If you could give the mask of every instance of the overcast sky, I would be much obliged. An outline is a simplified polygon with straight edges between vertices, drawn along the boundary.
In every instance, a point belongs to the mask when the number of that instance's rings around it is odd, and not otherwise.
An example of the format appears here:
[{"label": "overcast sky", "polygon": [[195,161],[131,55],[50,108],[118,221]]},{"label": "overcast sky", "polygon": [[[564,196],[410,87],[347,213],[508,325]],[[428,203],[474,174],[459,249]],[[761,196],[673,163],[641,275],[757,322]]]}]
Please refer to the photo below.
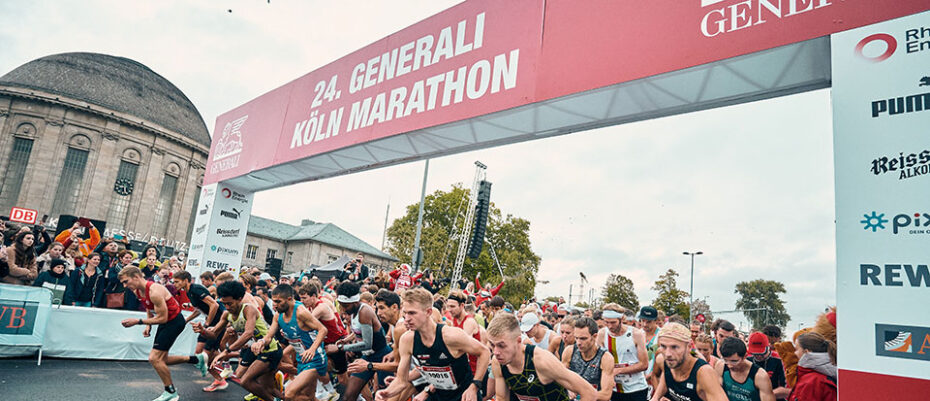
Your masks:
[{"label": "overcast sky", "polygon": [[[649,287],[669,267],[681,272],[680,287],[687,291],[690,259],[681,253],[686,250],[704,251],[695,261],[695,298],[706,297],[713,310],[734,310],[736,282],[765,278],[786,283],[791,332],[801,323],[809,324],[824,307],[835,302],[835,271],[832,130],[828,89],[789,97],[596,130],[434,159],[431,163],[428,190],[447,189],[455,182],[471,182],[475,159],[487,164],[493,200],[501,210],[530,220],[533,249],[543,258],[539,278],[551,283],[537,286],[537,296],[568,295],[569,283],[578,286],[580,271],[599,287],[610,273],[621,273],[633,279],[641,303],[650,302],[656,294]],[[178,86],[200,110],[210,132],[218,115],[359,48],[451,6],[457,1],[370,1],[198,0],[145,2],[77,1],[0,2],[0,75],[38,57],[64,52],[90,51],[125,57],[140,61]],[[302,217],[336,224],[377,247],[381,245],[385,210],[389,201],[391,221],[419,199],[423,161],[259,193],[252,213],[297,225]],[[358,194],[328,202],[334,192]],[[738,323],[746,321],[739,314],[721,315]]]}]

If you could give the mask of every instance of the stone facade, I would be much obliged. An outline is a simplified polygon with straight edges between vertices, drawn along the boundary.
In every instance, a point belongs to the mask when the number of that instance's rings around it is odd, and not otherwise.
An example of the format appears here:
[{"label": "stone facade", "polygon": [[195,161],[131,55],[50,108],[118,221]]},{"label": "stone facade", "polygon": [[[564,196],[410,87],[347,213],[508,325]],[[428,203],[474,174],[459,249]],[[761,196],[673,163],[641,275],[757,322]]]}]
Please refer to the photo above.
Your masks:
[{"label": "stone facade", "polygon": [[[282,241],[249,234],[246,239],[242,262],[242,266],[255,266],[264,268],[269,248],[276,250],[276,258],[282,259],[282,273],[288,273],[298,272],[306,269],[311,265],[322,266],[328,264],[342,256],[354,257],[357,251],[310,240]],[[362,252],[365,256],[365,264],[371,269],[392,269],[396,261]],[[249,250],[250,246],[257,247],[254,258],[250,258]]]}]

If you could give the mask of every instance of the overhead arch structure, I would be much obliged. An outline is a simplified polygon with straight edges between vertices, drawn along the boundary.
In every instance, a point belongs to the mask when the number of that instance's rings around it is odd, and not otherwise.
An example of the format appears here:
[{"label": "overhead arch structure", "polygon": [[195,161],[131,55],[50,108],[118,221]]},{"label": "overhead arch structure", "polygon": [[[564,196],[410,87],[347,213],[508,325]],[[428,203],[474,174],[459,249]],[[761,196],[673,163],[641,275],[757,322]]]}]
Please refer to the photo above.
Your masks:
[{"label": "overhead arch structure", "polygon": [[930,386],[930,276],[926,252],[930,229],[930,213],[921,208],[930,193],[925,172],[930,166],[930,150],[925,131],[930,124],[930,107],[930,69],[930,4],[923,0],[659,0],[644,2],[547,0],[471,0],[450,8],[343,57],[237,107],[217,118],[190,250],[189,269],[238,269],[254,192],[304,182],[450,154],[832,87],[836,161],[837,237],[837,291],[841,401],[864,399],[879,391],[890,399],[922,399]]}]

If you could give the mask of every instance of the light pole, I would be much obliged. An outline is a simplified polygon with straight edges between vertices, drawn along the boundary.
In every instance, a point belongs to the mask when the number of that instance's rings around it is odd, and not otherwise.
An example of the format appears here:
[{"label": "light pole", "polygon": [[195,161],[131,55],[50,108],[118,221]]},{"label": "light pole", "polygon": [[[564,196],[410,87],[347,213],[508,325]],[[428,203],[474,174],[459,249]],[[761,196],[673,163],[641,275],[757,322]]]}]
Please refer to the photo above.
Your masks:
[{"label": "light pole", "polygon": [[686,251],[682,254],[691,256],[691,269],[690,280],[689,303],[689,325],[693,318],[693,286],[694,264],[694,257],[697,255],[702,255],[703,253],[702,251],[690,252]]}]

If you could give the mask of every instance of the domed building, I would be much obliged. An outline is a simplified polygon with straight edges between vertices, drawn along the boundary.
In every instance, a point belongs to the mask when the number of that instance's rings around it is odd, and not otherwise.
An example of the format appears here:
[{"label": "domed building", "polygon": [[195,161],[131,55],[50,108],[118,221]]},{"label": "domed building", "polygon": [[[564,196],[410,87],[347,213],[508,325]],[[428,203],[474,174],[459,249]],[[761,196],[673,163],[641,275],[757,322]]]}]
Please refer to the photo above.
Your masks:
[{"label": "domed building", "polygon": [[144,65],[126,58],[94,53],[63,53],[33,60],[0,77],[0,215],[9,215],[12,206],[36,209],[39,216],[47,214],[53,220],[61,215],[73,215],[106,221],[106,231],[147,242],[153,237],[165,240],[165,246],[185,249],[210,147],[210,136],[201,116],[189,99],[173,84]]}]

